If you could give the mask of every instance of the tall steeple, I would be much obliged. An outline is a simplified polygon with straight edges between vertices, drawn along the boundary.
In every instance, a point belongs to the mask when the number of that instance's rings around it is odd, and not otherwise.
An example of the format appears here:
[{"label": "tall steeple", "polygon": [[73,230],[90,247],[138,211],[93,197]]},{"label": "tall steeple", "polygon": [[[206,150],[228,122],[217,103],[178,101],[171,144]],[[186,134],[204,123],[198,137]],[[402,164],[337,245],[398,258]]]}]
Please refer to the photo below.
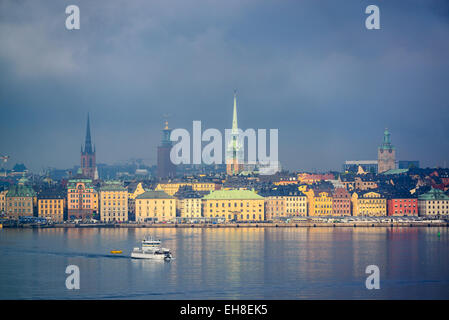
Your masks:
[{"label": "tall steeple", "polygon": [[234,134],[238,133],[238,129],[237,114],[237,109],[236,94],[236,90],[234,90],[234,103],[233,116],[232,129],[232,133]]},{"label": "tall steeple", "polygon": [[90,119],[89,114],[88,112],[87,118],[86,135],[85,143],[85,147],[84,152],[87,153],[91,154],[93,152],[92,147],[90,129]]},{"label": "tall steeple", "polygon": [[87,118],[86,133],[84,151],[81,147],[81,161],[80,168],[83,175],[91,179],[96,179],[95,173],[96,171],[96,158],[95,149],[92,145],[90,129],[90,117],[88,112]]},{"label": "tall steeple", "polygon": [[227,146],[226,153],[226,166],[227,174],[231,175],[238,174],[243,170],[243,147],[241,143],[237,119],[237,109],[236,94],[236,90],[234,90],[234,100],[233,117],[231,133],[231,138]]}]

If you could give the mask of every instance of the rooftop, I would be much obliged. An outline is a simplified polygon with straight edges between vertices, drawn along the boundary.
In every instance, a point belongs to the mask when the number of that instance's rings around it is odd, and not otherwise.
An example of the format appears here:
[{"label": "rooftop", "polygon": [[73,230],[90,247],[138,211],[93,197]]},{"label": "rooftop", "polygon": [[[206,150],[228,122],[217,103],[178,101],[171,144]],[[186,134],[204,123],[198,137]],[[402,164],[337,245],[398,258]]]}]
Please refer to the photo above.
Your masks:
[{"label": "rooftop", "polygon": [[211,191],[208,195],[204,196],[204,199],[209,200],[229,200],[233,199],[244,200],[263,200],[263,197],[255,193],[254,191],[250,190],[244,190],[235,189],[231,190],[219,190]]},{"label": "rooftop", "polygon": [[138,198],[135,199],[174,199],[174,197],[169,195],[163,191],[155,190],[149,190],[144,193],[136,197]]}]

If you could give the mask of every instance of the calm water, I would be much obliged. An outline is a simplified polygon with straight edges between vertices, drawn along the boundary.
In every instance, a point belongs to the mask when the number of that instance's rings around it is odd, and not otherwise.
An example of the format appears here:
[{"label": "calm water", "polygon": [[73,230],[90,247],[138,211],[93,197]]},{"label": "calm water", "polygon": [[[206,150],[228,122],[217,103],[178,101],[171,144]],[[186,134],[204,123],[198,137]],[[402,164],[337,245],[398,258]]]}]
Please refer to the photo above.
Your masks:
[{"label": "calm water", "polygon": [[[211,299],[449,299],[449,233],[447,228],[323,228],[177,229],[158,229],[0,229],[0,299]],[[164,240],[162,245],[171,249],[176,259],[170,262],[135,260],[126,257],[144,235],[151,234]],[[81,290],[66,290],[65,285],[65,267],[71,263],[80,267]],[[381,274],[380,290],[366,290],[365,285],[365,267],[371,264],[379,266]],[[124,256],[114,256],[108,253],[113,249],[122,249]]]}]

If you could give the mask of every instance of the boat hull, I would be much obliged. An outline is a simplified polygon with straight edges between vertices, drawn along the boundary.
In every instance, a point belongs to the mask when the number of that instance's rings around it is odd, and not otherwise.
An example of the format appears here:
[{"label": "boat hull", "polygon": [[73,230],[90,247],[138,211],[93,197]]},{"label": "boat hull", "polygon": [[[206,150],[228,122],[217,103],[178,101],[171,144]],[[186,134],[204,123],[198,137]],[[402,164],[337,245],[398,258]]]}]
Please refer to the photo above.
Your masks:
[{"label": "boat hull", "polygon": [[143,259],[162,260],[171,260],[171,257],[167,256],[163,254],[156,254],[149,252],[143,252],[145,253],[137,252],[132,252],[131,254],[131,258],[138,259]]}]

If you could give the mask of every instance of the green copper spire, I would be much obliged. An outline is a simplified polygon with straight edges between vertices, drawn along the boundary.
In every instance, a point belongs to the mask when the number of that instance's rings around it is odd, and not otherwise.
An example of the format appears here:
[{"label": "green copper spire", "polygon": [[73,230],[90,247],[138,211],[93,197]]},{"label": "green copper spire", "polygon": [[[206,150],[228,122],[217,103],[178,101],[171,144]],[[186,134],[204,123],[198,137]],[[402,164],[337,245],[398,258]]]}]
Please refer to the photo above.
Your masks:
[{"label": "green copper spire", "polygon": [[391,144],[390,138],[390,134],[387,128],[386,128],[384,132],[384,144]]},{"label": "green copper spire", "polygon": [[390,133],[389,132],[387,128],[386,128],[384,132],[384,136],[382,146],[381,144],[380,149],[394,149],[394,147],[391,143]]},{"label": "green copper spire", "polygon": [[234,90],[234,105],[233,116],[232,129],[232,133],[237,133],[238,131],[237,114],[237,109],[236,94],[236,90]]}]

